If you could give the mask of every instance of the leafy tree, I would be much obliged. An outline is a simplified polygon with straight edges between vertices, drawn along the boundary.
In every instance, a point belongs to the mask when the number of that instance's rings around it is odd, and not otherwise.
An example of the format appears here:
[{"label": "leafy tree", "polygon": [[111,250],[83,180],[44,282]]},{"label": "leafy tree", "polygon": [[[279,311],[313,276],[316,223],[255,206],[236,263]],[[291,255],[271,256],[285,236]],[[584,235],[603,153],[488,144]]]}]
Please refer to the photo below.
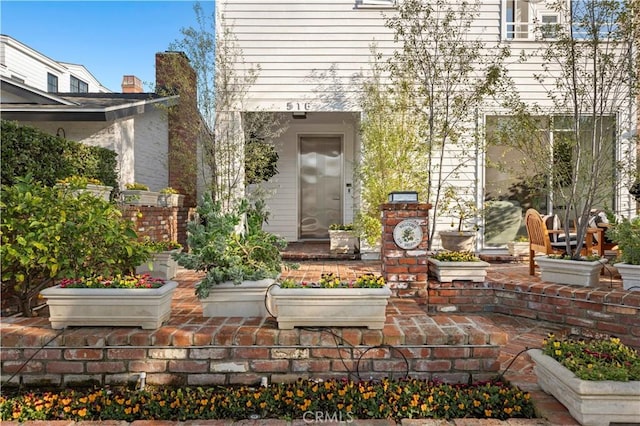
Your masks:
[{"label": "leafy tree", "polygon": [[[424,199],[432,204],[431,216],[429,222],[429,248],[431,248],[444,194],[465,172],[465,168],[477,158],[476,115],[486,98],[494,95],[504,75],[503,61],[509,54],[509,50],[489,46],[479,38],[474,38],[471,34],[472,23],[479,15],[481,1],[450,2],[443,0],[426,2],[421,0],[405,0],[398,3],[397,13],[387,19],[386,26],[395,32],[395,41],[402,45],[388,62],[388,70],[395,87],[401,87],[404,82],[411,82],[412,108],[422,123],[419,130],[421,139],[427,150],[426,160],[423,165],[429,175]],[[472,170],[467,177],[467,182],[476,171]],[[454,155],[454,159],[450,161],[446,157]]]},{"label": "leafy tree", "polygon": [[259,67],[246,63],[231,26],[224,23],[224,13],[219,13],[221,32],[216,32],[216,15],[207,16],[201,4],[197,2],[194,6],[197,26],[180,29],[183,37],[170,45],[170,49],[185,52],[196,74],[197,88],[197,106],[205,127],[197,130],[200,134],[202,169],[205,173],[202,177],[214,200],[221,203],[223,209],[231,210],[244,196],[245,184],[265,181],[277,173],[277,153],[272,141],[287,128],[283,115],[270,112],[256,112],[241,114],[247,90],[255,81],[259,72]]},{"label": "leafy tree", "polygon": [[[572,247],[567,240],[566,252],[573,258],[579,258],[582,250],[591,211],[596,206],[608,206],[614,195],[616,181],[630,185],[635,177],[636,149],[632,141],[639,92],[638,73],[640,58],[638,51],[640,4],[638,0],[583,0],[570,2],[560,1],[554,2],[552,7],[560,16],[559,24],[551,26],[547,24],[536,28],[538,39],[545,37],[543,48],[530,56],[543,59],[542,71],[535,75],[535,79],[546,93],[551,107],[524,103],[514,89],[506,104],[515,114],[498,131],[500,143],[521,152],[526,160],[525,167],[539,177],[537,184],[553,197],[567,235],[572,225],[576,225],[577,245]],[[621,163],[615,164],[615,143],[621,139],[626,140]],[[554,134],[553,144],[548,138],[550,131]],[[524,62],[531,58],[523,55]]]},{"label": "leafy tree", "polygon": [[0,226],[2,278],[2,297],[13,297],[17,299],[22,313],[30,315],[31,301],[41,289],[53,285],[60,277],[77,278],[98,275],[112,276],[121,273],[133,273],[137,265],[141,264],[149,257],[149,248],[136,240],[137,236],[130,223],[122,219],[122,214],[115,204],[86,193],[75,196],[64,188],[43,186],[29,177],[18,179],[14,186],[2,185],[0,207],[2,211]]},{"label": "leafy tree", "polygon": [[384,86],[381,80],[382,68],[374,49],[374,61],[372,65],[372,77],[365,82],[361,103],[363,118],[361,123],[362,147],[360,159],[355,169],[356,181],[361,184],[360,193],[362,205],[356,219],[356,226],[360,234],[373,246],[381,237],[380,205],[386,202],[389,192],[403,190],[416,190],[420,198],[427,197],[429,174],[424,165],[428,160],[429,149],[420,141],[421,118],[414,113],[411,85],[405,81],[397,81],[394,86]]}]

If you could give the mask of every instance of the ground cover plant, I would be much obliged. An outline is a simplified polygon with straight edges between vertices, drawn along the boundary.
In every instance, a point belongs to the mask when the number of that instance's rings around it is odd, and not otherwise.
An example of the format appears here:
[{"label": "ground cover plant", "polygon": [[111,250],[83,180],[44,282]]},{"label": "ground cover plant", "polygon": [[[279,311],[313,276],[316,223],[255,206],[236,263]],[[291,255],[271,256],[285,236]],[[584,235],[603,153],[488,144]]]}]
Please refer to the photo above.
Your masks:
[{"label": "ground cover plant", "polygon": [[637,351],[623,344],[618,338],[596,339],[588,342],[583,340],[563,339],[551,334],[543,341],[543,353],[553,358],[572,372],[579,378],[583,380],[591,380],[640,381],[640,356]]},{"label": "ground cover plant", "polygon": [[21,421],[34,420],[177,420],[269,418],[296,419],[315,418],[316,414],[344,420],[355,419],[450,418],[486,418],[501,419],[534,417],[534,408],[528,393],[502,382],[488,382],[471,385],[436,383],[413,379],[392,381],[386,379],[381,381],[366,381],[358,382],[343,380],[314,381],[302,380],[287,384],[276,384],[266,387],[253,387],[249,386],[196,388],[125,390],[98,389],[85,391],[67,390],[60,392],[24,392],[16,396],[0,396],[0,419]]}]

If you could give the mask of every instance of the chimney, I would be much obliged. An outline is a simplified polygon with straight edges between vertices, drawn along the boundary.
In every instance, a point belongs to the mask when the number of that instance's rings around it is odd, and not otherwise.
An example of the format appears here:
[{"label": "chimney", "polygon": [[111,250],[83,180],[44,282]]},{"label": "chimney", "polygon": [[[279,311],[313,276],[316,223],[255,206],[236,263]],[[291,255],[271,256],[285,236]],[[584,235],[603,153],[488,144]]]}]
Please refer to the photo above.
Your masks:
[{"label": "chimney", "polygon": [[124,75],[121,86],[122,90],[122,93],[143,93],[142,83],[140,79],[133,75]]}]

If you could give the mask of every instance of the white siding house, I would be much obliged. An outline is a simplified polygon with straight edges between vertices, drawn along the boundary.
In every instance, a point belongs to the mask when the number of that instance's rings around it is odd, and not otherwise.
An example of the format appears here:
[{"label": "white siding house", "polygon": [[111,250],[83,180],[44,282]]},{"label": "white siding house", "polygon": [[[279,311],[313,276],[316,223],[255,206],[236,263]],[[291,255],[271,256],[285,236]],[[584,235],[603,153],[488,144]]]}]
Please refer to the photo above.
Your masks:
[{"label": "white siding house", "polygon": [[84,66],[58,62],[6,35],[0,35],[0,111],[3,119],[16,121],[68,139],[113,150],[117,153],[119,179],[121,189],[129,182],[139,182],[148,185],[152,191],[169,186],[169,130],[165,109],[157,107],[175,102],[178,96],[162,97],[152,93],[113,93],[100,84]]},{"label": "white siding house", "polygon": [[[277,142],[279,149],[278,175],[268,183],[275,193],[268,202],[271,213],[268,229],[291,241],[327,238],[327,225],[334,222],[351,223],[358,205],[352,171],[360,150],[359,127],[361,116],[358,100],[362,78],[370,68],[372,43],[387,58],[397,48],[392,31],[385,26],[386,17],[395,13],[395,0],[217,0],[216,9],[222,24],[228,26],[236,38],[244,63],[261,67],[257,79],[249,89],[243,106],[245,111],[276,111],[292,114],[290,126]],[[560,18],[541,1],[503,0],[484,0],[479,15],[473,22],[469,36],[493,44],[508,45],[515,54],[507,60],[510,75],[523,100],[537,103],[543,107],[551,105],[546,92],[534,78],[534,72],[540,70],[541,60],[518,61],[519,52],[533,53],[541,44],[533,38],[534,22],[557,24]],[[502,190],[496,182],[508,178],[486,168],[488,157],[499,153],[479,149],[469,154],[473,159],[451,183],[460,188],[468,188],[479,206]],[[470,129],[483,128],[508,112],[488,103],[476,115],[478,121],[464,124]],[[630,214],[636,209],[631,196],[626,191],[618,190],[611,206],[621,213]],[[491,244],[481,235],[477,249],[503,248],[505,241]],[[448,228],[452,218],[437,217],[438,229]],[[627,138],[635,132],[635,116],[631,122],[620,124],[630,129]],[[615,154],[618,160],[625,150],[620,145]],[[457,160],[450,155],[444,166]],[[238,64],[238,72],[242,73],[244,65]],[[626,139],[617,143],[630,143]]]}]

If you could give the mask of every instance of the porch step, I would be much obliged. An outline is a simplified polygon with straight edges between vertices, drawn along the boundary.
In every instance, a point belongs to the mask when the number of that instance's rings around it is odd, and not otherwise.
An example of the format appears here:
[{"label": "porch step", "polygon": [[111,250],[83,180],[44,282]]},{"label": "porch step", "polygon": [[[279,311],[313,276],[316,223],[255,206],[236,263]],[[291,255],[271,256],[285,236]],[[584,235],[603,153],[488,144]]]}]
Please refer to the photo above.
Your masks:
[{"label": "porch step", "polygon": [[330,245],[329,241],[306,241],[304,242],[290,242],[287,246],[281,253],[283,260],[292,261],[326,260],[359,260],[360,256],[359,253],[348,254],[334,253],[330,252]]}]

